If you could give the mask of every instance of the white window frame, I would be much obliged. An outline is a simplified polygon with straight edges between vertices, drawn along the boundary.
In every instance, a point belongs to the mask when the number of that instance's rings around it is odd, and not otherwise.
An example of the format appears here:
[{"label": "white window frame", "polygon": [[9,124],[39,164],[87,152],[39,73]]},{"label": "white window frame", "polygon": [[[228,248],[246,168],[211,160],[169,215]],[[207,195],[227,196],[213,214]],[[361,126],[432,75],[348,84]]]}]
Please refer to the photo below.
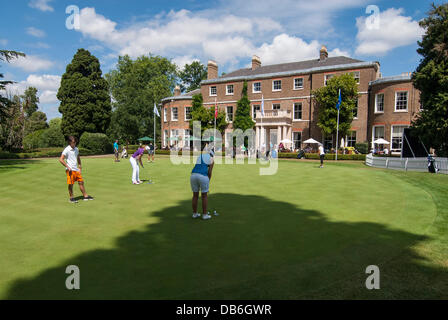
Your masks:
[{"label": "white window frame", "polygon": [[[360,84],[360,71],[352,71],[348,73],[351,74],[355,79],[356,80],[357,78],[357,84]],[[355,77],[356,72],[358,74],[358,78]]]},{"label": "white window frame", "polygon": [[[184,129],[184,147],[192,148],[191,147],[191,142],[193,142],[189,140],[189,139],[191,135],[190,129]],[[188,135],[187,133],[188,131]]]},{"label": "white window frame", "polygon": [[[233,106],[226,106],[226,121],[229,123],[233,123],[234,115],[234,110]],[[229,107],[232,108],[232,120],[229,120],[228,115],[228,109]]]},{"label": "white window frame", "polygon": [[349,138],[353,138],[352,135],[353,131],[355,134],[354,144],[353,146],[354,148],[357,141],[357,131],[355,130],[350,130],[349,133],[350,134],[345,137],[345,145],[348,146],[349,146]]},{"label": "white window frame", "polygon": [[163,138],[164,147],[166,147],[169,142],[168,143],[169,139],[169,130],[165,129],[164,132],[164,140]]},{"label": "white window frame", "polygon": [[187,121],[191,120],[192,119],[187,119],[187,109],[190,109],[190,117],[191,115],[191,111],[192,107],[190,106],[185,106],[184,109],[184,120]]},{"label": "white window frame", "polygon": [[[276,80],[272,80],[272,91],[274,92],[278,92],[282,91],[282,80],[278,80],[278,79]],[[279,82],[280,84],[280,89],[275,89],[275,82]]]},{"label": "white window frame", "polygon": [[[397,91],[396,90],[395,95],[394,112],[408,112],[409,98],[409,91],[405,90],[401,90],[403,91]],[[402,92],[406,92],[406,109],[402,109],[398,110],[397,107],[397,101],[398,93],[404,93]]]},{"label": "white window frame", "polygon": [[[209,96],[217,96],[217,86],[210,86],[209,89]],[[214,94],[212,94],[212,88],[215,88],[216,89],[216,93]]]},{"label": "white window frame", "polygon": [[[252,85],[252,93],[261,93],[262,91],[262,83],[260,82],[254,82]],[[260,89],[259,91],[255,91],[255,84],[259,84],[258,83],[260,84]]]},{"label": "white window frame", "polygon": [[[301,149],[303,137],[303,135],[301,131],[294,131],[296,132],[292,132],[292,142],[293,140],[292,147],[295,149],[293,150],[297,149]],[[295,140],[294,137],[296,133],[300,134],[300,140]],[[299,146],[299,148],[295,148],[296,146],[296,141],[300,141]]]},{"label": "white window frame", "polygon": [[[171,110],[171,121],[178,121],[179,117],[179,108],[177,107],[172,107]],[[174,109],[178,110],[177,111],[177,116],[175,119],[174,114]]]},{"label": "white window frame", "polygon": [[[303,103],[301,102],[295,102],[293,105],[293,121],[299,121],[303,120]],[[300,104],[301,106],[301,112],[300,110],[301,117],[299,118],[295,118],[295,110],[296,104]]]},{"label": "white window frame", "polygon": [[[272,106],[272,110],[278,111],[281,110],[281,104],[279,103],[273,103]],[[278,109],[274,109],[274,106],[277,106],[278,104],[279,108]]]},{"label": "white window frame", "polygon": [[[329,73],[331,74],[325,74],[324,77],[324,86],[328,85],[327,84],[327,81],[334,77],[336,75],[333,73]],[[331,78],[326,78],[329,77]]]},{"label": "white window frame", "polygon": [[394,127],[410,128],[409,127],[408,125],[391,125],[390,138],[390,151],[394,150],[394,152],[397,152],[402,150],[403,146],[403,139],[404,129],[403,131],[401,139],[401,149],[398,149],[394,148],[393,150],[393,140],[394,136],[393,135],[393,131]]},{"label": "white window frame", "polygon": [[375,128],[382,127],[383,129],[383,137],[381,138],[385,139],[385,133],[386,133],[385,129],[385,125],[373,125],[372,128],[372,136],[371,145],[371,149],[374,149],[375,145],[372,143],[376,140],[375,133]]},{"label": "white window frame", "polygon": [[169,108],[165,107],[164,108],[164,122],[167,122],[167,109]]},{"label": "white window frame", "polygon": [[[379,93],[375,95],[375,113],[384,113],[384,109],[385,95],[384,93]],[[378,103],[378,96],[381,95],[383,96],[383,110],[381,111],[378,110],[378,106],[377,101]]]},{"label": "white window frame", "polygon": [[[296,77],[298,78],[294,78],[293,81],[293,90],[303,90],[304,86],[304,78],[302,77]],[[302,83],[301,87],[296,87],[296,80],[299,80],[297,79],[302,79]]]},{"label": "white window frame", "polygon": [[[234,85],[232,84],[228,84],[230,85],[226,85],[226,95],[234,95]],[[232,88],[232,92],[230,94],[229,90],[230,86]]]},{"label": "white window frame", "polygon": [[355,104],[356,108],[355,107],[356,113],[356,117],[355,114],[353,118],[354,120],[358,119],[359,107],[359,98],[358,98]]},{"label": "white window frame", "polygon": [[[256,119],[256,111],[261,111],[261,105],[252,105],[252,119]],[[255,110],[255,107],[258,107],[258,110]]]}]

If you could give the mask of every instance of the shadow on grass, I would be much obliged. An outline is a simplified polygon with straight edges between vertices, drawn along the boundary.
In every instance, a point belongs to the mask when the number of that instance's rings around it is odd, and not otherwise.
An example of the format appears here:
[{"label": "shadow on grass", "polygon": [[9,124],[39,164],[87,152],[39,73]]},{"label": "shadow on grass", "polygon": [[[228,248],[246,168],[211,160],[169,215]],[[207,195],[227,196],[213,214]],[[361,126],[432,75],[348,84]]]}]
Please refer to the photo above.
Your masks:
[{"label": "shadow on grass", "polygon": [[[210,198],[211,210],[217,209],[220,215],[207,221],[191,219],[190,200],[151,214],[160,219],[157,223],[144,226],[144,230],[134,231],[116,239],[115,249],[101,249],[85,252],[66,261],[57,267],[46,270],[34,278],[17,280],[8,291],[7,299],[242,299],[350,298],[411,298],[439,297],[439,291],[430,289],[418,282],[432,279],[447,280],[447,273],[431,265],[427,260],[415,253],[411,247],[429,238],[397,230],[392,230],[383,225],[372,223],[353,223],[329,221],[324,215],[316,211],[305,210],[285,202],[275,201],[264,197],[229,194],[212,194]],[[76,291],[65,290],[65,268],[69,265],[78,265],[81,275],[81,289]],[[374,264],[381,268],[381,290],[365,290],[366,266]]]},{"label": "shadow on grass", "polygon": [[9,159],[7,160],[0,160],[0,173],[14,170],[19,169],[23,169],[30,168],[29,165],[34,164],[41,162],[40,160],[36,160],[16,159]]}]

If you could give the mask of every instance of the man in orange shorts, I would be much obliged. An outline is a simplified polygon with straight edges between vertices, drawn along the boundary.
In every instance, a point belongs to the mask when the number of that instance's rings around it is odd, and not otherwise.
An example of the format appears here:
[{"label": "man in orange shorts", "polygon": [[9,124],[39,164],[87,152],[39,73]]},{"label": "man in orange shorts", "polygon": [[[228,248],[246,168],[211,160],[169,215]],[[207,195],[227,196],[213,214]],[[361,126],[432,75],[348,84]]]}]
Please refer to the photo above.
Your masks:
[{"label": "man in orange shorts", "polygon": [[[86,193],[84,185],[84,181],[81,174],[81,161],[78,148],[76,146],[76,140],[73,136],[69,136],[68,141],[69,145],[64,149],[59,160],[62,165],[66,168],[67,181],[70,200],[71,203],[77,203],[78,201],[74,198],[73,193],[73,186],[75,182],[77,182],[84,197],[83,199],[84,201],[93,200],[94,198],[90,196]],[[79,168],[77,167],[79,163]]]}]

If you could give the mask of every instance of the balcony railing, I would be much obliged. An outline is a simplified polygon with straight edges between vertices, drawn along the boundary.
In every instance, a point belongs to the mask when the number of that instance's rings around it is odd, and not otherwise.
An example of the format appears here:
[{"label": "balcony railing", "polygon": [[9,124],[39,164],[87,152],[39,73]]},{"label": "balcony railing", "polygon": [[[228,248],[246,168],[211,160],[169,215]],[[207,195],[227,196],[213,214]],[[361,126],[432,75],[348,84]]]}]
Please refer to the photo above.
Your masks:
[{"label": "balcony railing", "polygon": [[263,119],[268,118],[288,118],[292,119],[292,112],[289,110],[265,110],[264,112],[264,116],[261,115],[261,111],[257,111],[256,114],[257,119],[263,117]]}]

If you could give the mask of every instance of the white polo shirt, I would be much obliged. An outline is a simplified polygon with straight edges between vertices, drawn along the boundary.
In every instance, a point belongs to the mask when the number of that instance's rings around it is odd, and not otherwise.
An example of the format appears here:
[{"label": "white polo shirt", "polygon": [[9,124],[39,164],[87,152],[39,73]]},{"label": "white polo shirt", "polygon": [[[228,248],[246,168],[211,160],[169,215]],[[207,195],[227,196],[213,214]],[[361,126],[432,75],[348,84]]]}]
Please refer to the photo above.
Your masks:
[{"label": "white polo shirt", "polygon": [[325,154],[323,146],[319,146],[319,149],[318,147],[320,155],[324,155]]},{"label": "white polo shirt", "polygon": [[67,164],[71,169],[73,171],[79,171],[78,167],[77,166],[78,162],[77,160],[79,153],[79,151],[77,147],[74,148],[74,149],[69,145],[63,150],[62,155],[64,155]]}]

